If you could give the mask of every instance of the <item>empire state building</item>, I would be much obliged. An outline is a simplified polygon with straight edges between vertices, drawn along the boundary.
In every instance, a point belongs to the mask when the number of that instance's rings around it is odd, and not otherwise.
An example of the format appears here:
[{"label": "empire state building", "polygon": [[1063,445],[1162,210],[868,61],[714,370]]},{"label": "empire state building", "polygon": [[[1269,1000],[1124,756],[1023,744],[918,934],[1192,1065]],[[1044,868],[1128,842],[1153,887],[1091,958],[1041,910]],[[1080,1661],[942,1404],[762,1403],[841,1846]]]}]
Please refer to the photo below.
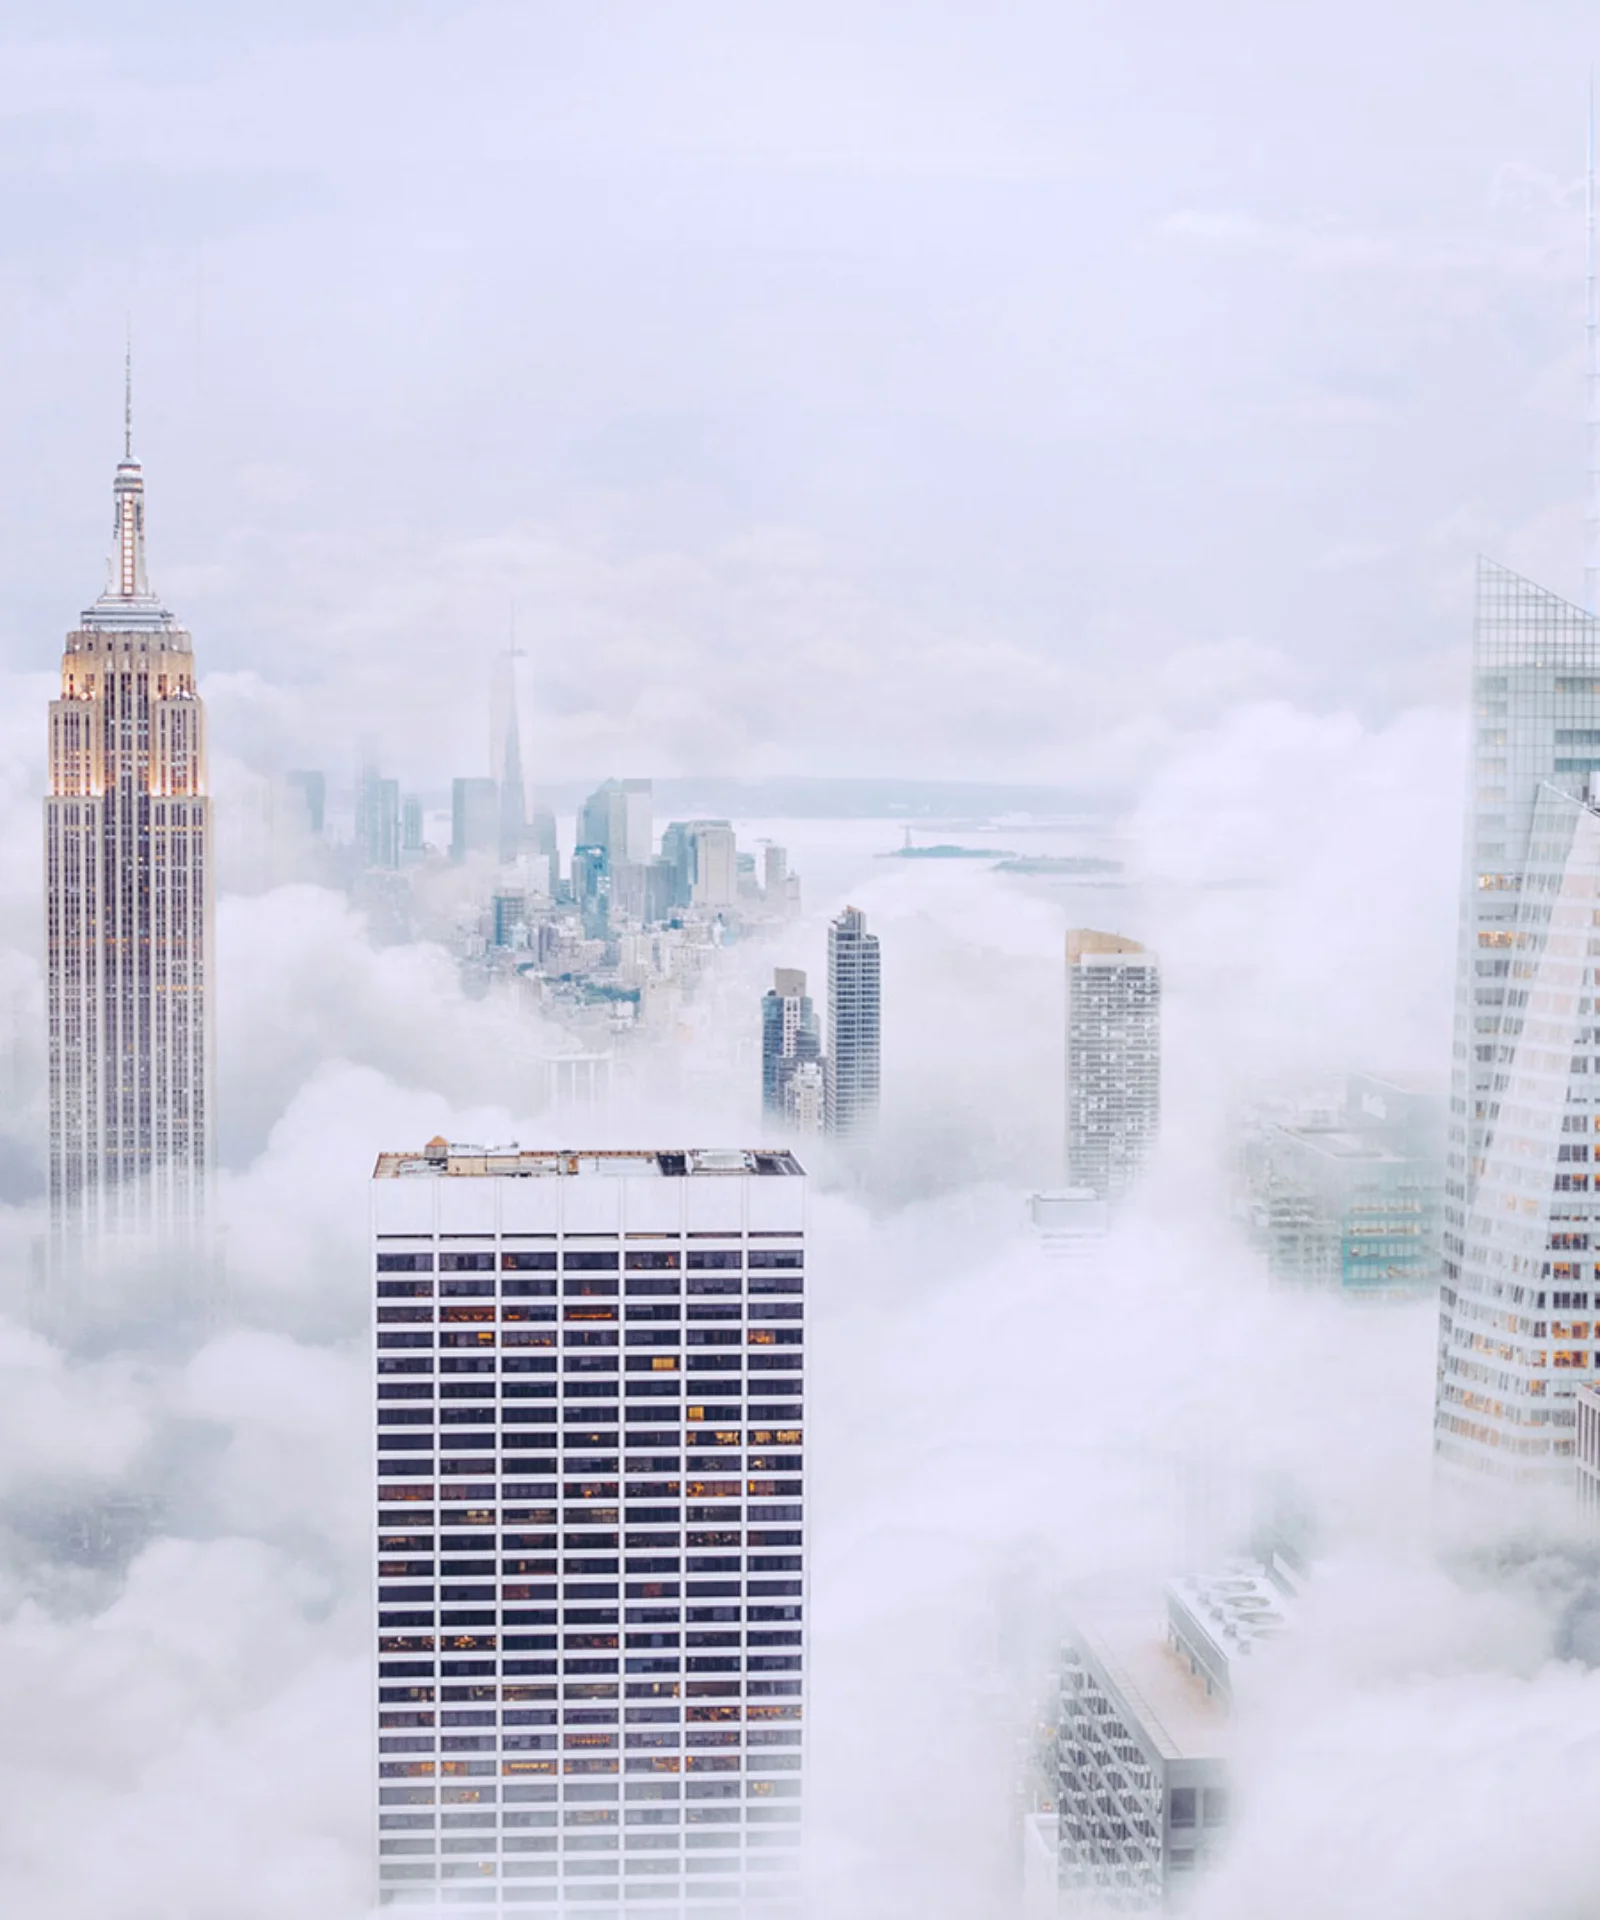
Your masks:
[{"label": "empire state building", "polygon": [[212,873],[202,705],[196,694],[192,640],[150,588],[146,567],[144,478],[131,450],[131,425],[114,479],[114,533],[108,585],[65,639],[60,698],[51,702],[45,830],[50,1196],[57,1222],[94,1229],[181,1229],[199,1218],[212,1155]]}]

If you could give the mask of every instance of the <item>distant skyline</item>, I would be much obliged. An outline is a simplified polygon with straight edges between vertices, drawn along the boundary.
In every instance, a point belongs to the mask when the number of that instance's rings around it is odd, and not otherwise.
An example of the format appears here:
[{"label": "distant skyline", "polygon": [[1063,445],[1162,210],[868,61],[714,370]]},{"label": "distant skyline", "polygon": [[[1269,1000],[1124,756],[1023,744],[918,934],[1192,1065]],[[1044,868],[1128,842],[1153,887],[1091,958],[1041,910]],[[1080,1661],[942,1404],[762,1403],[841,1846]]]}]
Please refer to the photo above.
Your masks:
[{"label": "distant skyline", "polygon": [[0,663],[40,672],[104,531],[98,479],[117,442],[123,317],[133,316],[141,445],[156,489],[164,581],[207,637],[218,752],[265,758],[285,738],[326,762],[357,690],[379,736],[477,761],[489,667],[518,608],[528,779],[612,771],[938,772],[1098,779],[1232,702],[1264,697],[1378,718],[1415,703],[1460,704],[1475,550],[1577,598],[1583,558],[1583,80],[1595,34],[1576,4],[1542,8],[1536,33],[1506,4],[1288,15],[1252,0],[1218,21],[1152,5],[1073,15],[1027,0],[998,30],[970,1],[918,10],[914,33],[894,9],[625,5],[601,19],[502,4],[303,6],[245,16],[164,0],[135,14],[85,0],[0,28],[9,99],[0,144],[0,201],[8,217],[0,506],[15,537],[0,560]]},{"label": "distant skyline", "polygon": [[[1600,1251],[1570,1216],[1600,1199],[1575,1090],[1600,1070],[1600,1037],[1529,1001],[1531,1059],[1502,1060],[1542,908],[1516,871],[1517,781],[1600,770],[1600,667],[1542,666],[1554,706],[1471,674],[1474,553],[1501,566],[1509,633],[1572,628],[1584,561],[1584,94],[1600,23],[1569,0],[1343,9],[901,2],[293,0],[255,11],[182,0],[27,2],[0,21],[0,515],[0,1572],[0,1722],[31,1731],[0,1762],[0,1911],[51,1920],[353,1920],[370,1913],[373,1789],[391,1884],[510,1893],[664,1859],[687,1894],[783,1827],[806,1750],[806,1905],[829,1920],[1012,1920],[1051,1901],[1018,1873],[1018,1816],[1070,1804],[1078,1727],[1124,1769],[1136,1844],[1230,1836],[1194,1912],[1396,1920],[1425,1904],[1474,1919],[1576,1912],[1591,1881],[1600,1679],[1592,1546],[1523,1525],[1455,1533],[1433,1488],[1436,1303],[1275,1284],[1234,1191],[1240,1102],[1364,1079],[1361,1115],[1391,1112],[1376,1074],[1438,1085],[1460,996],[1468,1068],[1542,1081],[1493,1120],[1522,1229],[1465,1239],[1445,1355],[1448,1416],[1479,1418],[1519,1340],[1556,1384],[1597,1375]],[[156,585],[195,643],[167,662],[193,714],[148,716],[171,779],[119,869],[125,898],[161,897],[160,809],[186,808],[215,925],[112,928],[165,1006],[203,951],[215,1140],[204,1245],[120,1249],[83,1276],[94,1314],[59,1311],[45,1159],[61,941],[40,909],[44,704],[57,690],[57,869],[100,799],[81,735],[142,596],[59,643],[101,583],[129,316]],[[1062,1719],[1068,1768],[1038,1766],[1074,1595],[1215,1569],[1231,1599],[1183,1608],[1198,1634],[1286,1618],[1237,1551],[1316,1565],[1296,1626],[1249,1663],[1227,1778],[1183,1779],[1099,1713]],[[1072,1023],[1062,940],[1098,928],[1160,957],[1160,1140],[1117,1210],[1062,1193],[1063,1071],[1073,1045],[1154,1136],[1153,994]],[[798,1065],[785,1118],[858,1136],[782,1148],[756,1072],[766,983],[805,975],[833,1071]],[[1235,1677],[1157,1603],[1138,1642],[1190,1696]],[[1361,1200],[1362,1278],[1435,1213],[1436,1162],[1400,1216]],[[1600,869],[1598,808],[1556,912],[1580,920]],[[136,583],[141,484],[122,472],[125,579]],[[1539,1270],[1533,1302],[1501,1299],[1500,1253]],[[1582,928],[1550,922],[1549,964],[1582,969]],[[1535,1164],[1561,1227],[1526,1237]],[[1551,880],[1562,836],[1540,825],[1528,876]],[[1472,910],[1457,948],[1465,797]],[[390,1571],[371,1606],[375,1510]]]}]

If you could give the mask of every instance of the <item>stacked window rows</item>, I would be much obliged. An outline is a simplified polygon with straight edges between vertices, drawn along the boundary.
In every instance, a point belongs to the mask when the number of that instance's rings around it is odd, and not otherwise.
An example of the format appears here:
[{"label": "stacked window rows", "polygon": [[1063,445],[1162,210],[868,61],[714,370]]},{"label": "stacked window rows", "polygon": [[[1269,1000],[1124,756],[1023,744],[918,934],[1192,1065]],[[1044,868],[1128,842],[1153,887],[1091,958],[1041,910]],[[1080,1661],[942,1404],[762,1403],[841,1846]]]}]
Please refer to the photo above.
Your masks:
[{"label": "stacked window rows", "polygon": [[[1588,1250],[1586,1203],[1570,1197],[1587,1192],[1588,1145],[1554,1143],[1570,1122],[1587,1134],[1591,1101],[1589,1044],[1595,979],[1551,981],[1530,989],[1532,971],[1544,966],[1554,896],[1579,876],[1563,874],[1581,806],[1574,797],[1600,765],[1594,742],[1600,710],[1600,621],[1493,563],[1480,560],[1474,656],[1476,719],[1459,949],[1444,1229],[1436,1448],[1442,1459],[1480,1470],[1563,1481],[1570,1472],[1572,1413],[1569,1384],[1545,1381],[1545,1341],[1587,1339],[1535,1317],[1574,1298],[1571,1281],[1588,1282],[1589,1270],[1568,1256]],[[1554,1011],[1565,1027],[1557,1042],[1535,1029]],[[1571,1346],[1555,1366],[1585,1365]],[[1539,1003],[1553,990],[1565,1000],[1559,1008]],[[1539,1167],[1538,1196],[1526,1176]],[[1516,1218],[1500,1209],[1513,1196]]]},{"label": "stacked window rows", "polygon": [[1598,1125],[1590,1052],[1596,978],[1593,930],[1600,891],[1600,818],[1589,806],[1546,786],[1534,814],[1507,956],[1507,983],[1499,1013],[1492,1127],[1488,1126],[1454,1286],[1445,1286],[1442,1302],[1438,1427],[1440,1452],[1452,1458],[1487,1458],[1497,1469],[1565,1476],[1573,1449],[1575,1373],[1592,1370],[1594,1329],[1587,1312],[1597,1205],[1590,1190],[1591,1142]]},{"label": "stacked window rows", "polygon": [[51,1198],[60,1218],[82,1228],[192,1224],[203,1204],[210,1149],[209,1074],[209,800],[204,796],[203,707],[195,692],[191,639],[150,591],[144,565],[144,482],[138,463],[125,456],[115,477],[117,561],[112,582],[65,641],[60,697],[51,703],[46,831],[46,978],[49,1046]]},{"label": "stacked window rows", "polygon": [[1160,1130],[1160,973],[1154,957],[1128,943],[1115,942],[1110,951],[1073,952],[1069,939],[1067,977],[1067,1158],[1069,1183],[1111,1200],[1120,1199],[1136,1178]]},{"label": "stacked window rows", "polygon": [[1086,1904],[1133,1910],[1160,1904],[1163,1887],[1163,1787],[1128,1727],[1078,1653],[1069,1646],[1064,1657],[1059,1728],[1060,1889],[1064,1908],[1071,1912]]},{"label": "stacked window rows", "polygon": [[786,1895],[799,1838],[802,1687],[802,1254],[795,1234],[703,1237],[381,1240],[377,1257],[380,1879],[384,1901],[499,1901],[508,1907],[634,1903],[740,1906]]}]

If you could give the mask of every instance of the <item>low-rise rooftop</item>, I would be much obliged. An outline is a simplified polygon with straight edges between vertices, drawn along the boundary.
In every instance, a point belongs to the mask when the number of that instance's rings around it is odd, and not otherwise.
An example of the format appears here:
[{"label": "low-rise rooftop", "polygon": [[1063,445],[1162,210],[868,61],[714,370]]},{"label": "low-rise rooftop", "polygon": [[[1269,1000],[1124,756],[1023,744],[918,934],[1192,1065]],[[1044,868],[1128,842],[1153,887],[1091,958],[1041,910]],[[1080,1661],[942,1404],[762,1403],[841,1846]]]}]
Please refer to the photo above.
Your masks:
[{"label": "low-rise rooftop", "polygon": [[516,1144],[489,1146],[449,1142],[439,1136],[419,1150],[379,1153],[373,1175],[379,1179],[429,1176],[531,1178],[565,1178],[591,1176],[638,1179],[748,1175],[770,1176],[803,1175],[804,1169],[788,1148],[708,1148],[667,1150],[525,1149]]},{"label": "low-rise rooftop", "polygon": [[1199,1660],[1215,1685],[1231,1692],[1236,1662],[1251,1655],[1262,1643],[1278,1637],[1287,1629],[1300,1585],[1299,1576],[1281,1555],[1275,1554],[1270,1562],[1239,1559],[1212,1573],[1175,1578],[1167,1584],[1168,1616],[1172,1628],[1191,1656]]}]

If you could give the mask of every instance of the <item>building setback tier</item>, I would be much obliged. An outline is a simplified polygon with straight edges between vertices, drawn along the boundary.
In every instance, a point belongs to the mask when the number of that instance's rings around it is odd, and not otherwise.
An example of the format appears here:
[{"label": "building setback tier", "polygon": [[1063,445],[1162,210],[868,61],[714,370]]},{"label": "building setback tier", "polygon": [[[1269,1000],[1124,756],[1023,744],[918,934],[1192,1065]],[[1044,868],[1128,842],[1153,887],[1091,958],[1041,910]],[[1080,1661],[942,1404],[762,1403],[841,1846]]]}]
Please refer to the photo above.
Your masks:
[{"label": "building setback tier", "polygon": [[151,591],[146,577],[144,475],[129,452],[115,470],[113,551],[108,585],[64,642],[60,694],[49,707],[48,793],[45,802],[45,970],[49,1096],[48,1187],[56,1226],[89,1231],[128,1227],[171,1232],[198,1223],[212,1157],[212,866],[202,703],[197,695],[191,639]]}]

